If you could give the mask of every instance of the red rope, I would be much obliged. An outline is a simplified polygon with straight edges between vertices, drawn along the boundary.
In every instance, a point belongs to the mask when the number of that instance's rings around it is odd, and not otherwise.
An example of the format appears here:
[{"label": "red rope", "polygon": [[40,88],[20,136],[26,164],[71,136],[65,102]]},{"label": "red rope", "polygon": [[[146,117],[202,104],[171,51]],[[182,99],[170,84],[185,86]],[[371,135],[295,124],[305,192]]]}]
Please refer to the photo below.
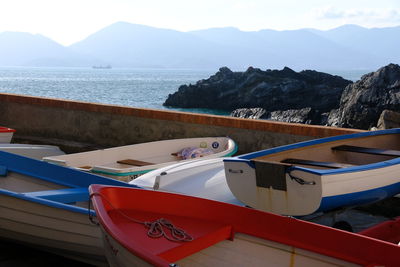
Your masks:
[{"label": "red rope", "polygon": [[[117,212],[126,219],[131,221],[135,223],[142,224],[147,228],[149,228],[147,235],[152,238],[158,238],[163,237],[170,241],[177,242],[185,242],[192,241],[193,237],[186,233],[184,230],[177,227],[171,222],[166,219],[162,218],[156,220],[151,222],[145,222],[137,220],[125,214],[120,210],[115,208],[112,204],[106,197],[99,193],[91,193],[89,201],[90,203],[91,198],[96,195],[101,197]],[[90,220],[93,222],[93,218],[90,217]],[[90,211],[88,215],[90,216]],[[90,210],[90,205],[89,208]]]}]

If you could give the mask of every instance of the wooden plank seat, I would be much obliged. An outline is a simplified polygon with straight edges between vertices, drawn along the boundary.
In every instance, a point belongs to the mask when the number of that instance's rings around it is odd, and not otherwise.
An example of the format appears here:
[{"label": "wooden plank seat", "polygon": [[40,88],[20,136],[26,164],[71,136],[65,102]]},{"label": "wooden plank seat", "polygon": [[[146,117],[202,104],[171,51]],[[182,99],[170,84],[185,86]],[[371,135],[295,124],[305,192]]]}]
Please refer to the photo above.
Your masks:
[{"label": "wooden plank seat", "polygon": [[341,168],[345,168],[354,166],[354,165],[342,163],[332,162],[317,161],[300,159],[290,158],[289,158],[282,161],[280,162],[284,163],[293,164],[297,164],[311,166],[322,167],[336,169]]},{"label": "wooden plank seat", "polygon": [[63,203],[71,203],[81,201],[88,201],[89,198],[88,189],[87,187],[79,187],[77,188],[70,188],[51,190],[38,191],[32,192],[24,193],[24,195],[32,197],[37,197],[45,199]]},{"label": "wooden plank seat", "polygon": [[130,159],[125,159],[123,160],[118,160],[117,163],[129,165],[136,166],[140,166],[153,165],[154,163],[147,162],[138,160]]},{"label": "wooden plank seat", "polygon": [[85,166],[81,166],[77,168],[88,170],[92,169],[92,166],[87,166],[89,165]]},{"label": "wooden plank seat", "polygon": [[346,145],[342,145],[340,146],[332,147],[332,150],[343,151],[361,153],[372,154],[376,155],[389,156],[396,157],[400,157],[400,151],[398,150],[381,149],[375,148],[371,148],[355,146]]}]

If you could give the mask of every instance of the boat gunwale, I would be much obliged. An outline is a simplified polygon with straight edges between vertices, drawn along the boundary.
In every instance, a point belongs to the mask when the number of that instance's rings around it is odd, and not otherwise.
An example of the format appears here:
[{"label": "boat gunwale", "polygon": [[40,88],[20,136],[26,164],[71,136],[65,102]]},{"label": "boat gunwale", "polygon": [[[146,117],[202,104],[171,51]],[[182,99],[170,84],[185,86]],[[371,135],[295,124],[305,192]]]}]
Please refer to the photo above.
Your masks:
[{"label": "boat gunwale", "polygon": [[[325,144],[330,142],[356,139],[365,137],[385,135],[396,134],[400,134],[400,128],[394,128],[396,129],[391,129],[379,131],[374,131],[351,134],[342,135],[306,141],[293,144],[276,147],[246,154],[231,158],[224,159],[224,162],[240,162],[245,163],[254,169],[255,167],[254,162],[251,161],[256,158],[291,150],[304,148],[317,145]],[[400,157],[373,163],[336,169],[320,169],[296,166],[292,165],[290,168],[291,171],[297,170],[323,176],[354,172],[359,172],[372,170],[400,164]]]},{"label": "boat gunwale", "polygon": [[[69,188],[89,187],[92,184],[99,183],[117,186],[140,188],[139,186],[128,184],[128,183],[105,177],[100,176],[66,167],[61,166],[33,159],[18,155],[3,151],[0,151],[0,166],[6,167],[6,171],[14,172],[32,178],[30,179],[46,181]],[[0,194],[37,203],[48,206],[81,213],[88,214],[89,208],[84,208],[55,201],[35,196],[24,195],[26,193],[30,193],[35,191],[23,192],[21,193],[5,189],[0,187]],[[59,177],[59,180],[51,178],[53,176]],[[6,177],[0,177],[0,179],[7,179],[7,175]],[[92,209],[89,213],[95,214]],[[58,190],[56,189],[49,189],[49,191]],[[71,179],[72,176],[76,179]],[[89,199],[89,192],[88,194],[88,201]]]}]

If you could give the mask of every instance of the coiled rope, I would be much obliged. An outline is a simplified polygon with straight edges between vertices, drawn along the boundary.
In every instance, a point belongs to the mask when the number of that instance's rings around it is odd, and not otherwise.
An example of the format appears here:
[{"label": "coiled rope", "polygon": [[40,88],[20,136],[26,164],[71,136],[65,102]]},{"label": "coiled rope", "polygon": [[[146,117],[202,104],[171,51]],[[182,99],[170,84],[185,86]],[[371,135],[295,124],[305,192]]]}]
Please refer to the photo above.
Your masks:
[{"label": "coiled rope", "polygon": [[99,223],[93,219],[93,214],[90,212],[91,208],[91,199],[95,196],[99,196],[108,203],[111,207],[113,209],[122,216],[128,220],[138,224],[142,224],[147,228],[149,228],[147,235],[152,238],[158,238],[163,237],[170,241],[177,242],[188,242],[193,240],[193,237],[186,233],[184,230],[177,227],[171,222],[167,219],[161,218],[151,222],[137,220],[127,215],[120,210],[115,208],[109,200],[103,195],[99,193],[91,193],[89,200],[89,218],[92,223],[99,225]]}]

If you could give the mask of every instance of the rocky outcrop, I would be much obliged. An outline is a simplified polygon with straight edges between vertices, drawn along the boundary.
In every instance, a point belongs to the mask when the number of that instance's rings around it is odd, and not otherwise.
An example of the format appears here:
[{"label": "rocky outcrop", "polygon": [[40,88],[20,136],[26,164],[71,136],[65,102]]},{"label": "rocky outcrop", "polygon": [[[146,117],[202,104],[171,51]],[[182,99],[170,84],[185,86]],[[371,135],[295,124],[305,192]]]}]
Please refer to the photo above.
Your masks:
[{"label": "rocky outcrop", "polygon": [[231,112],[230,116],[235,117],[241,118],[258,119],[268,119],[270,114],[269,112],[262,108],[244,108],[240,109],[237,109],[232,112]]},{"label": "rocky outcrop", "polygon": [[381,113],[385,110],[400,111],[400,66],[396,64],[390,64],[374,72],[364,75],[360,80],[355,83],[348,85],[343,92],[340,102],[340,106],[338,110],[330,113],[328,125],[343,127],[347,128],[366,129],[376,126]]},{"label": "rocky outcrop", "polygon": [[300,109],[294,110],[294,109],[282,111],[281,110],[269,112],[262,108],[256,108],[246,109],[246,108],[234,110],[231,114],[231,116],[236,117],[242,118],[257,119],[264,119],[285,122],[293,123],[314,124],[321,124],[321,114],[320,114],[311,108],[306,108]]},{"label": "rocky outcrop", "polygon": [[296,110],[306,108],[310,108],[319,113],[328,112],[338,106],[343,89],[352,82],[340,77],[309,70],[296,72],[286,67],[282,70],[269,70],[263,71],[259,69],[250,67],[244,72],[233,72],[225,66],[214,75],[207,79],[201,80],[193,85],[181,85],[177,92],[169,95],[163,105],[185,108],[205,108],[226,110],[230,111],[241,108],[262,108],[269,112],[277,111]]},{"label": "rocky outcrop", "polygon": [[389,110],[384,110],[381,114],[377,123],[377,129],[381,130],[384,129],[400,128],[400,113]]},{"label": "rocky outcrop", "polygon": [[314,109],[307,107],[309,108],[306,108],[295,110],[277,111],[271,112],[269,118],[267,119],[278,121],[293,123],[314,124],[319,124],[320,117],[319,119],[320,114],[317,114]]}]

